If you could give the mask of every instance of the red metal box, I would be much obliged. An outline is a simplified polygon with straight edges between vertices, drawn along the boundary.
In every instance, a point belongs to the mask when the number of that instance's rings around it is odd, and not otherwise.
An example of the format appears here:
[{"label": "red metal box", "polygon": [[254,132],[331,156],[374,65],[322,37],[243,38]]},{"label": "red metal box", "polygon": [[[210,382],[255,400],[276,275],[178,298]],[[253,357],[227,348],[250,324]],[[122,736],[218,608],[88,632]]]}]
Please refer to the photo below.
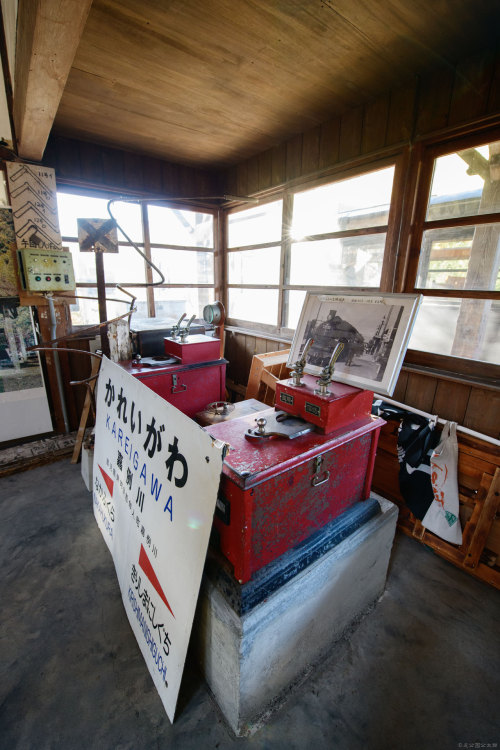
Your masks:
[{"label": "red metal box", "polygon": [[214,523],[220,537],[220,550],[233,566],[236,579],[242,583],[247,582],[255,572],[321,528],[355,503],[369,497],[378,434],[385,421],[371,416],[353,429],[336,431],[327,435],[313,432],[291,440],[272,438],[255,442],[245,439],[247,428],[255,426],[255,417],[273,414],[272,408],[261,412],[204,428],[214,437],[227,443],[230,447],[224,463]]},{"label": "red metal box", "polygon": [[337,382],[331,382],[328,387],[329,394],[322,396],[315,393],[317,386],[317,378],[307,374],[302,376],[303,386],[298,387],[291,384],[291,379],[278,381],[276,385],[276,408],[295,416],[299,416],[317,426],[326,433],[353,425],[359,422],[363,424],[370,415],[373,401],[373,392]]},{"label": "red metal box", "polygon": [[190,365],[172,365],[149,367],[141,365],[135,365],[130,361],[119,363],[125,370],[140,380],[148,387],[189,417],[193,418],[211,402],[223,400],[225,395],[225,377],[227,360],[221,359],[215,361]]},{"label": "red metal box", "polygon": [[168,338],[164,338],[164,347],[166,355],[177,357],[182,364],[189,364],[212,361],[217,359],[220,355],[220,340],[212,337],[200,334],[188,335],[185,342]]}]

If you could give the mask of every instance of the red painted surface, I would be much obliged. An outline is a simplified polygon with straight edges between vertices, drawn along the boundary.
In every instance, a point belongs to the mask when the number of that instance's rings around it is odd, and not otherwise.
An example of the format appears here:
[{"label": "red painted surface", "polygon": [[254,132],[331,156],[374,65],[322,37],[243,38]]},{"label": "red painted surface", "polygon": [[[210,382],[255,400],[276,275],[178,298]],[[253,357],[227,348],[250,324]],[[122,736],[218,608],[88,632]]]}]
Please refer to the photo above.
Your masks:
[{"label": "red painted surface", "polygon": [[215,338],[200,334],[188,335],[185,343],[168,338],[164,338],[165,355],[178,357],[182,364],[190,364],[213,361],[219,358],[220,350],[220,340]]},{"label": "red painted surface", "polygon": [[182,412],[192,418],[211,402],[224,400],[225,395],[225,374],[227,361],[223,358],[215,361],[191,365],[175,365],[159,366],[154,368],[138,365],[133,365],[131,361],[119,363],[123,368],[168,402],[172,404]]},{"label": "red painted surface", "polygon": [[[234,566],[235,577],[243,583],[249,580],[255,572],[321,528],[355,503],[368,497],[371,483],[374,449],[383,420],[369,416],[351,429],[341,428],[327,435],[316,432],[291,440],[275,438],[254,442],[244,438],[245,430],[255,425],[256,414],[204,428],[213,436],[228,443],[230,448],[224,464],[220,491],[230,506],[230,517],[228,525],[216,516],[214,522],[220,536],[221,551]],[[267,409],[256,416],[265,416],[274,410]],[[318,469],[316,460],[319,456],[323,461]]]},{"label": "red painted surface", "polygon": [[373,399],[373,392],[336,382],[330,383],[329,388],[330,394],[326,396],[320,396],[314,393],[317,386],[317,378],[307,374],[302,377],[304,385],[300,387],[292,385],[289,379],[279,381],[276,385],[276,408],[295,416],[299,416],[317,426],[326,433],[364,421],[370,416]]}]

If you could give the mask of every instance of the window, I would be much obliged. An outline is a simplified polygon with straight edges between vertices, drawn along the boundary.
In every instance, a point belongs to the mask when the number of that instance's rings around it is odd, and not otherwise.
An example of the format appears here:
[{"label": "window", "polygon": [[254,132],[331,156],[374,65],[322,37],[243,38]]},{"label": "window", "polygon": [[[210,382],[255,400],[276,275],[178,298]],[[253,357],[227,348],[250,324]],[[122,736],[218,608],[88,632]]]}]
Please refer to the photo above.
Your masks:
[{"label": "window", "polygon": [[286,334],[296,327],[306,291],[312,289],[319,291],[335,288],[380,288],[385,259],[395,164],[384,167],[301,191],[286,193],[281,200],[231,213],[228,218],[228,317],[237,323],[275,323],[273,327]]},{"label": "window", "polygon": [[[118,223],[130,238],[141,250],[164,274],[165,280],[162,284],[148,287],[130,287],[130,291],[137,296],[135,318],[160,317],[167,319],[178,318],[183,314],[202,316],[203,307],[215,299],[214,240],[214,217],[212,213],[155,204],[117,200],[112,203],[112,212]],[[80,252],[77,239],[77,218],[109,218],[107,206],[111,196],[100,197],[58,191],[58,205],[61,230],[64,245],[69,247],[73,257],[78,294],[82,296],[71,308],[73,324],[90,325],[99,322],[95,258],[93,253]],[[104,270],[107,292],[107,315],[110,320],[126,312],[128,301],[119,291],[113,291],[114,286],[147,282],[148,268],[144,260],[118,230],[119,253],[104,254]],[[152,269],[152,282],[158,281],[158,274]]]},{"label": "window", "polygon": [[500,364],[500,214],[500,139],[483,142],[462,141],[451,148],[433,147],[424,152],[416,215],[412,247],[419,250],[412,253],[408,286],[423,294],[424,298],[410,342],[410,348],[431,353]]},{"label": "window", "polygon": [[228,297],[228,316],[239,321],[250,321],[264,325],[273,322],[278,326],[278,316],[280,289],[280,272],[282,249],[282,229],[283,201],[279,200],[238,212],[230,214],[228,218],[228,255],[227,259]]}]

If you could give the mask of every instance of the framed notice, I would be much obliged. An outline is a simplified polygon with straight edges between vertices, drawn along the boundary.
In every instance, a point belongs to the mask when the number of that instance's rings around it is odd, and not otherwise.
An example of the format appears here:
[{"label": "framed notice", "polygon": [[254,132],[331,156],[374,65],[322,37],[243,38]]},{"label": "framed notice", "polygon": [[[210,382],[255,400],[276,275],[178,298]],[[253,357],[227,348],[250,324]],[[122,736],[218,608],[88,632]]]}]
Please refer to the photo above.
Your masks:
[{"label": "framed notice", "polygon": [[313,339],[307,358],[305,371],[318,377],[329,361],[337,343],[343,343],[343,349],[335,365],[333,380],[391,396],[394,390],[421,299],[420,295],[394,294],[352,294],[346,293],[330,295],[307,293],[292,345],[288,362],[289,368],[299,359],[307,341]]},{"label": "framed notice", "polygon": [[93,474],[93,504],[95,518],[114,561],[125,610],[138,643],[168,716],[173,721],[212,523],[222,466],[224,444],[216,441],[196,423],[115,364],[104,358],[99,376]]}]

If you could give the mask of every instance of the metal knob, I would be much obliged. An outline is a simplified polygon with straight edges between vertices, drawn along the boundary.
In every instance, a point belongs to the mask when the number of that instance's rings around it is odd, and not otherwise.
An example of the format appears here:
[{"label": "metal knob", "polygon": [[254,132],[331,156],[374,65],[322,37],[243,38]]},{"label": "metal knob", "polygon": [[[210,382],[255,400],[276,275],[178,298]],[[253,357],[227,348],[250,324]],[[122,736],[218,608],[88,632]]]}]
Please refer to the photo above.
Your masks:
[{"label": "metal knob", "polygon": [[259,434],[265,434],[265,429],[267,422],[266,418],[262,417],[255,419],[257,425],[257,429]]}]

